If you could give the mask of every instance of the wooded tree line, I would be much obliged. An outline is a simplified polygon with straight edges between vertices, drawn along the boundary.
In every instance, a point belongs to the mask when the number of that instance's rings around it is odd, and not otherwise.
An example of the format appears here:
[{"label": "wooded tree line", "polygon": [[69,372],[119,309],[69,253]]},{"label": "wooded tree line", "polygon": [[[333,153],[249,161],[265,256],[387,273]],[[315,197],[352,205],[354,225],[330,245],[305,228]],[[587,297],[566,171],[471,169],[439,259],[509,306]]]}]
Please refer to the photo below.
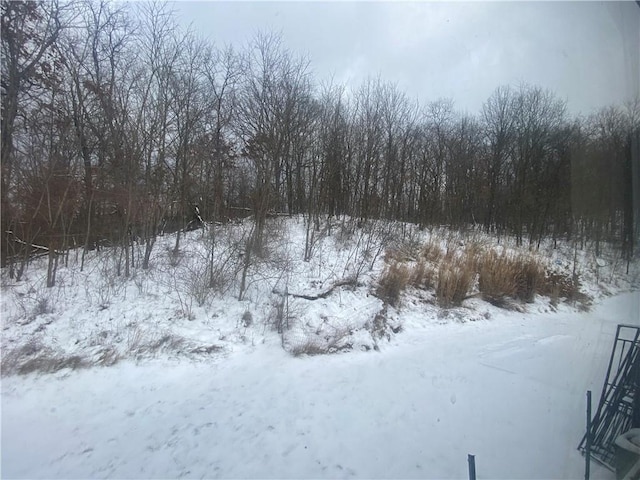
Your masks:
[{"label": "wooded tree line", "polygon": [[[633,180],[638,178],[637,154],[640,134],[640,102],[608,107],[588,117],[571,118],[563,101],[550,91],[531,85],[497,87],[477,115],[459,113],[448,98],[421,104],[382,78],[371,78],[356,87],[315,81],[308,60],[288,50],[277,35],[258,34],[244,48],[219,47],[177,26],[166,3],[117,3],[95,0],[26,2],[2,0],[2,265],[42,249],[56,263],[58,253],[78,245],[90,249],[106,243],[127,247],[137,240],[147,246],[142,265],[145,269],[157,235],[164,231],[177,231],[176,251],[182,231],[193,218],[196,207],[204,221],[224,221],[250,212],[255,220],[251,243],[259,247],[269,212],[303,214],[311,221],[322,214],[349,215],[362,221],[383,218],[430,225],[476,226],[534,244],[547,236],[616,242],[631,256],[634,236]],[[124,248],[126,275],[129,271],[129,248]]]}]

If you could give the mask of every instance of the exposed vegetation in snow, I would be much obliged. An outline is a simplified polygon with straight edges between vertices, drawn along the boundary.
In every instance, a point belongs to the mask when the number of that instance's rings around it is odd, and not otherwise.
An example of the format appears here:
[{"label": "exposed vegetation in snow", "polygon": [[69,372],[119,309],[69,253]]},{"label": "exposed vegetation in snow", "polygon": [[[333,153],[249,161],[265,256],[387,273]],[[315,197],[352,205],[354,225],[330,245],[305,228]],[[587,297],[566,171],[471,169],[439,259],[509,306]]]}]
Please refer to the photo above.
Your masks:
[{"label": "exposed vegetation in snow", "polygon": [[[71,250],[58,269],[56,285],[46,289],[47,259],[34,258],[18,283],[10,279],[6,271],[2,272],[3,348],[2,374],[57,371],[61,369],[113,364],[123,359],[143,360],[156,357],[187,358],[198,361],[226,355],[231,351],[267,342],[296,356],[355,350],[377,350],[415,322],[467,321],[490,318],[496,307],[530,313],[570,308],[585,309],[603,296],[637,286],[638,272],[635,264],[628,275],[614,248],[598,257],[567,244],[544,245],[531,252],[505,236],[500,240],[475,231],[460,232],[441,228],[422,231],[410,224],[372,221],[361,227],[351,218],[324,218],[314,242],[313,254],[305,261],[306,220],[302,217],[268,219],[268,239],[247,264],[242,241],[250,234],[251,222],[213,226],[184,234],[179,251],[174,249],[175,235],[161,237],[146,270],[138,269],[128,278],[122,274],[123,255],[117,247],[91,251],[82,262],[81,250]],[[136,264],[144,255],[144,245],[135,245],[131,259]]]}]

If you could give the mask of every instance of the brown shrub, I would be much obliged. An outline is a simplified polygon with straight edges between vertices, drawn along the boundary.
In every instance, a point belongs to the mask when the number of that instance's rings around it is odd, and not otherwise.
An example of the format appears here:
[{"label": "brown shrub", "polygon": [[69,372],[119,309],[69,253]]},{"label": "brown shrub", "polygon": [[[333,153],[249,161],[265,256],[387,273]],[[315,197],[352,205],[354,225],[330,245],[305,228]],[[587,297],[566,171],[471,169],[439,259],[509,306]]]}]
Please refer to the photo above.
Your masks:
[{"label": "brown shrub", "polygon": [[483,243],[479,241],[473,241],[465,244],[465,251],[466,255],[473,257],[477,261],[488,251],[492,249],[487,243]]},{"label": "brown shrub", "polygon": [[430,289],[435,287],[435,272],[433,268],[426,263],[424,259],[420,259],[416,265],[412,269],[410,275],[409,283],[413,286],[417,288]]},{"label": "brown shrub", "polygon": [[332,326],[331,331],[320,334],[319,333],[306,335],[301,338],[294,338],[292,342],[287,342],[285,349],[295,357],[303,355],[311,356],[316,355],[330,354],[353,349],[353,344],[349,338],[353,333],[353,330],[347,326]]},{"label": "brown shrub", "polygon": [[553,297],[557,297],[572,298],[578,290],[578,282],[574,282],[571,276],[546,269],[544,281],[541,286],[541,293]]},{"label": "brown shrub", "polygon": [[455,261],[454,260],[456,257],[457,251],[459,247],[454,246],[454,245],[449,243],[447,246],[446,250],[440,258],[439,261],[439,265],[446,264],[450,264]]},{"label": "brown shrub", "polygon": [[487,245],[475,239],[465,243],[453,237],[446,240],[446,249],[442,248],[440,242],[434,238],[429,239],[423,246],[417,261],[411,269],[401,263],[407,259],[397,251],[390,251],[387,256],[390,266],[386,268],[379,281],[377,294],[391,305],[396,304],[402,291],[409,284],[417,288],[429,289],[434,287],[438,304],[443,307],[458,306],[467,297],[474,284],[475,277],[478,273],[478,288],[484,299],[501,308],[518,309],[518,301],[534,302],[536,294],[550,296],[552,304],[557,304],[560,298],[565,298],[569,301],[580,303],[588,308],[589,298],[581,292],[578,279],[546,269],[544,259],[528,253],[498,253]]},{"label": "brown shrub", "polygon": [[3,376],[15,374],[24,375],[31,373],[53,373],[66,368],[75,370],[81,368],[88,368],[92,363],[87,359],[78,355],[69,355],[61,352],[57,352],[36,342],[30,342],[9,352],[3,352],[1,372]]},{"label": "brown shrub", "polygon": [[146,355],[150,355],[152,356],[160,352],[180,353],[191,348],[191,344],[183,337],[171,333],[167,333],[157,338],[143,342],[142,336],[140,336],[140,341],[132,345],[129,350],[130,352],[139,357]]},{"label": "brown shrub", "polygon": [[407,267],[401,264],[395,262],[386,267],[379,279],[376,291],[376,295],[388,303],[395,306],[400,296],[401,292],[405,289],[409,282],[410,275]]},{"label": "brown shrub", "polygon": [[547,269],[544,274],[544,278],[540,285],[539,293],[550,297],[553,305],[557,304],[562,297],[570,301],[576,300],[583,301],[587,296],[580,291],[580,282],[577,276],[575,278],[569,275]]},{"label": "brown shrub", "polygon": [[484,297],[490,300],[496,300],[505,297],[515,297],[517,289],[516,280],[518,273],[517,266],[510,256],[504,253],[499,254],[493,250],[485,251],[478,259],[479,289]]},{"label": "brown shrub", "polygon": [[321,355],[329,353],[327,346],[320,343],[309,338],[306,342],[298,344],[294,346],[290,349],[290,354],[296,357],[303,355],[313,356],[316,355]]},{"label": "brown shrub", "polygon": [[436,289],[436,298],[439,305],[446,308],[460,305],[467,295],[473,285],[475,277],[475,270],[473,267],[473,262],[469,261],[466,256],[458,257],[451,257],[450,260],[446,260],[446,255],[439,265]]},{"label": "brown shrub", "polygon": [[516,297],[526,302],[533,302],[536,294],[542,290],[545,278],[545,269],[538,259],[531,256],[524,256],[516,257],[516,262],[519,270],[517,280]]},{"label": "brown shrub", "polygon": [[464,247],[464,254],[466,263],[477,273],[479,270],[479,266],[481,261],[483,257],[486,253],[486,247],[477,242],[471,242]]},{"label": "brown shrub", "polygon": [[545,279],[545,269],[539,259],[528,255],[499,254],[491,250],[482,255],[478,260],[479,282],[479,289],[485,298],[494,302],[499,301],[505,297],[511,297],[531,303],[535,298],[536,293],[541,293]]},{"label": "brown shrub", "polygon": [[385,263],[389,263],[394,262],[401,261],[401,255],[400,251],[396,248],[387,248],[384,254],[383,259]]},{"label": "brown shrub", "polygon": [[443,252],[439,241],[435,239],[431,238],[423,245],[420,255],[423,258],[427,261],[433,263],[438,263],[443,256]]},{"label": "brown shrub", "polygon": [[53,373],[66,368],[74,370],[81,368],[88,368],[92,363],[79,355],[63,356],[54,356],[40,355],[26,361],[17,369],[17,373],[23,375],[35,372],[40,373]]}]

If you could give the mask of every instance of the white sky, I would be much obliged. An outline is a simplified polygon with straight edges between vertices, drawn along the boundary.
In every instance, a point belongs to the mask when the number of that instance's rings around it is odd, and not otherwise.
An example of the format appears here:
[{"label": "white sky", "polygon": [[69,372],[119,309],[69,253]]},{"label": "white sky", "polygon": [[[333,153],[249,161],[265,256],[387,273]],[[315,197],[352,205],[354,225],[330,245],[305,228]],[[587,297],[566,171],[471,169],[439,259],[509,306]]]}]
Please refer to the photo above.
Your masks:
[{"label": "white sky", "polygon": [[180,1],[174,7],[182,25],[192,24],[195,31],[219,44],[245,45],[257,30],[281,32],[285,46],[294,52],[308,55],[316,81],[327,80],[332,74],[335,80],[355,89],[368,76],[381,75],[381,79],[396,82],[402,90],[424,102],[444,97],[452,97],[458,109],[476,114],[496,86],[524,82],[548,88],[567,101],[570,112],[587,114],[600,107],[623,102],[640,94],[640,6],[634,2],[453,2],[255,2]]}]

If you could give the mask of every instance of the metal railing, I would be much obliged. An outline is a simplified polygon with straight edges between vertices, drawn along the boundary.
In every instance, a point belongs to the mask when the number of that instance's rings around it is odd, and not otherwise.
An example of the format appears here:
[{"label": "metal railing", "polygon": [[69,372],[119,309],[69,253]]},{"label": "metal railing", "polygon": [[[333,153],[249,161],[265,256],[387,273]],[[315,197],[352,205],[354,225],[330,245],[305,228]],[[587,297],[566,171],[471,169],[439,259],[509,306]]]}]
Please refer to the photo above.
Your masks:
[{"label": "metal railing", "polygon": [[640,326],[621,324],[617,327],[615,340],[597,410],[590,423],[590,427],[583,437],[578,447],[580,451],[597,461],[610,470],[614,471],[615,443],[616,438],[631,428],[640,425]]}]

